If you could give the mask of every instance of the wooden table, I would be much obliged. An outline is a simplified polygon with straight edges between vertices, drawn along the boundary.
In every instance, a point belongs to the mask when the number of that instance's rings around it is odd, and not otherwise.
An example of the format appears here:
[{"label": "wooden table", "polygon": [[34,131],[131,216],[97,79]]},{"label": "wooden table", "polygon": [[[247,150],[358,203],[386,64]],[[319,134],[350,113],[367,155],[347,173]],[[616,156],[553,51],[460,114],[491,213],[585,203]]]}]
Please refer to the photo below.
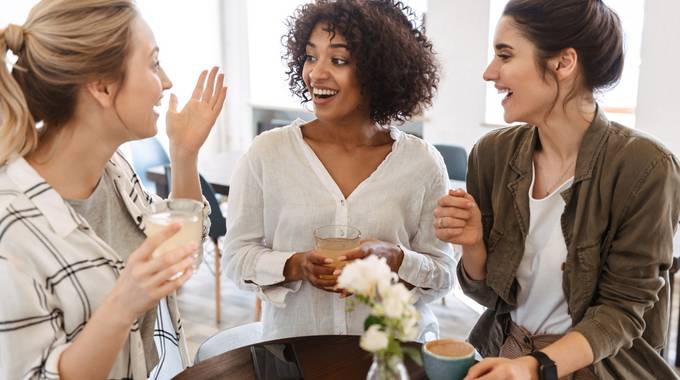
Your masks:
[{"label": "wooden table", "polygon": [[[229,151],[215,154],[204,154],[199,156],[198,165],[199,172],[212,186],[216,193],[226,195],[229,193],[229,183],[238,161],[245,152],[239,151]],[[155,183],[157,194],[163,198],[168,198],[170,185],[165,174],[166,166],[161,166],[150,167],[146,173],[146,178]]]},{"label": "wooden table", "polygon": [[[275,340],[263,343],[291,343],[295,350],[305,379],[364,379],[372,362],[372,354],[363,350],[359,346],[359,337],[343,335],[323,335],[291,338]],[[245,346],[222,354],[198,363],[182,372],[173,379],[177,380],[190,379],[202,380],[207,379],[256,379],[251,358],[250,346]],[[409,359],[404,359],[411,380],[426,379],[424,369]],[[421,343],[410,342],[406,344],[420,350]]]}]

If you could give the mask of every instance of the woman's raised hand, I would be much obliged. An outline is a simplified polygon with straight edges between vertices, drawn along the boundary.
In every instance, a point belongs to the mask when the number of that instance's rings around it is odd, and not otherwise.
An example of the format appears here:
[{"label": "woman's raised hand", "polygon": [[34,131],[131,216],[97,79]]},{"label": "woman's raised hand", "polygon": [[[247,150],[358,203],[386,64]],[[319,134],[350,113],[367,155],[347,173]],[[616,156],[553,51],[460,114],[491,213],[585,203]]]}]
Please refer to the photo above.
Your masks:
[{"label": "woman's raised hand", "polygon": [[[111,300],[121,312],[126,321],[131,323],[148,310],[157,305],[160,300],[180,287],[189,279],[194,270],[198,247],[194,242],[182,247],[175,248],[154,257],[153,252],[164,242],[178,232],[180,228],[180,224],[173,224],[153,235],[149,236],[141,246],[130,255],[125,268],[121,273],[110,296]],[[182,276],[172,279],[176,274],[181,272]]]},{"label": "woman's raised hand", "polygon": [[438,200],[438,206],[434,211],[434,222],[435,234],[438,239],[455,244],[459,244],[465,246],[473,246],[482,242],[483,234],[480,211],[473,197],[460,188],[453,190],[449,190],[448,194]]},{"label": "woman's raised hand", "polygon": [[218,74],[218,67],[213,67],[208,74],[207,70],[200,74],[191,98],[181,111],[177,111],[177,97],[171,93],[169,108],[166,117],[166,127],[172,151],[189,155],[196,155],[206,139],[222,109],[226,98],[227,87],[223,86],[224,80],[224,74]]}]

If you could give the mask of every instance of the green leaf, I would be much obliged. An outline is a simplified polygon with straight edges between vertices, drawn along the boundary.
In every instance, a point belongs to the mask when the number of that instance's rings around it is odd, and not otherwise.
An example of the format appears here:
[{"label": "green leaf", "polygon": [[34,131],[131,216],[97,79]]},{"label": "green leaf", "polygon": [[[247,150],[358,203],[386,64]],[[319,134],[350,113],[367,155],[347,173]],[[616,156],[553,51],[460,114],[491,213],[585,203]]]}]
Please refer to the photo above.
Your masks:
[{"label": "green leaf", "polygon": [[421,354],[419,350],[415,348],[406,346],[402,346],[402,351],[416,363],[420,366],[422,367],[423,365]]},{"label": "green leaf", "polygon": [[369,327],[375,324],[377,324],[381,326],[384,326],[384,321],[382,317],[378,317],[373,315],[369,315],[366,319],[364,323],[364,331],[368,330]]}]

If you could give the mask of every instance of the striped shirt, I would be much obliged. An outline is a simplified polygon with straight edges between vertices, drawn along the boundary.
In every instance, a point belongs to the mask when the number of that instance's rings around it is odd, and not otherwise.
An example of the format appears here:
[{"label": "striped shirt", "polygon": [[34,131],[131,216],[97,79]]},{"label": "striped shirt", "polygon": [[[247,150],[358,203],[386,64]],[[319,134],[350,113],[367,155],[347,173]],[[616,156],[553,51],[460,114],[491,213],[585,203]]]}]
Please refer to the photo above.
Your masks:
[{"label": "striped shirt", "polygon": [[[0,299],[0,379],[59,379],[58,364],[61,353],[69,346],[113,288],[126,262],[108,244],[98,237],[85,219],[80,215],[21,157],[0,167]],[[142,214],[155,199],[144,190],[131,166],[117,151],[105,167],[130,216],[143,232]],[[114,362],[108,379],[145,379],[152,368],[147,368],[139,322],[135,322],[131,327],[129,336]],[[190,364],[176,300],[174,294],[166,298],[170,320],[156,325],[165,327],[163,331],[157,331],[155,335],[167,340],[166,345],[178,346],[184,368]],[[204,201],[204,237],[209,229],[209,208]]]}]

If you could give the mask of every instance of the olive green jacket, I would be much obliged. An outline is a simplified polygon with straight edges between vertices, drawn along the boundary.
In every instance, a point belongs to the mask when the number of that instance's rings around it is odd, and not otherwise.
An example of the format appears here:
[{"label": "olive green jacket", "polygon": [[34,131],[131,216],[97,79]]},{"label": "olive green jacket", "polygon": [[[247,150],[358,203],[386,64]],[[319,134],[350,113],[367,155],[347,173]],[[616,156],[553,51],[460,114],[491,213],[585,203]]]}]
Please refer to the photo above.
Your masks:
[{"label": "olive green jacket", "polygon": [[[561,194],[566,204],[560,220],[568,252],[562,275],[563,291],[573,323],[572,329],[581,333],[588,341],[594,354],[593,372],[601,379],[667,379],[678,377],[658,353],[665,346],[669,320],[669,269],[672,263],[672,242],[680,211],[680,166],[676,157],[652,138],[608,120],[599,109],[585,134],[578,154],[573,185]],[[511,310],[517,306],[518,284],[515,275],[522,258],[530,220],[528,192],[532,181],[532,156],[539,142],[536,126],[525,125],[495,130],[481,139],[470,153],[467,188],[480,207],[487,250],[486,280],[472,281],[459,264],[458,275],[464,292],[488,309],[478,321],[469,338],[483,356],[496,356],[505,338]]]}]

